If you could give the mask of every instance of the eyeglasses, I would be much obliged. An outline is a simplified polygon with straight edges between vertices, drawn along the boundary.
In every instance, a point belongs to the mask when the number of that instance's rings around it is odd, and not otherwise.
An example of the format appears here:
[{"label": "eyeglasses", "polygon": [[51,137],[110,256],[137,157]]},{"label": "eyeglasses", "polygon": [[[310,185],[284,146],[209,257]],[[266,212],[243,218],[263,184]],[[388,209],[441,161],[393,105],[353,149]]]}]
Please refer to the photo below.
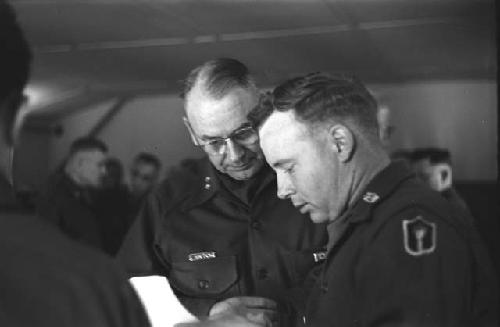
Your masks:
[{"label": "eyeglasses", "polygon": [[[204,148],[204,150],[208,153],[216,155],[221,155],[225,152],[227,148],[227,144],[229,140],[242,146],[247,146],[255,144],[259,139],[257,131],[251,126],[244,126],[236,130],[226,137],[219,137],[211,139],[207,141],[201,141],[195,136],[196,145]],[[187,119],[185,119],[186,125],[191,132],[191,134],[195,135]]]}]

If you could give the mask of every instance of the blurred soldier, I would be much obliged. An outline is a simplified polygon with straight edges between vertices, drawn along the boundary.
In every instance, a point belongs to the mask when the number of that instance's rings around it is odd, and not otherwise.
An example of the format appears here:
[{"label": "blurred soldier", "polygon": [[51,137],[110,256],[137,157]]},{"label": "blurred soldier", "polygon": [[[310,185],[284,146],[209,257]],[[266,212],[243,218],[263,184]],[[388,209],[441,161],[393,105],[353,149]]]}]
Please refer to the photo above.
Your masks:
[{"label": "blurred soldier", "polygon": [[96,206],[104,242],[103,247],[108,254],[114,256],[118,250],[129,227],[133,216],[132,211],[132,201],[127,187],[124,181],[123,170],[123,166],[120,160],[116,158],[107,158],[105,162],[105,174],[103,178],[102,187],[96,194],[97,207]]},{"label": "blurred soldier", "polygon": [[[247,114],[259,101],[258,91],[246,67],[239,61],[232,59],[217,59],[205,63],[191,72],[185,85],[185,124],[194,143],[206,152],[207,157],[199,160],[188,160],[172,171],[148,200],[125,240],[118,257],[132,276],[143,275],[163,275],[168,277],[170,283],[185,306],[198,317],[204,317],[219,310],[221,306],[213,304],[226,299],[248,295],[267,298],[278,302],[282,326],[291,326],[302,321],[292,309],[288,289],[299,286],[307,273],[321,257],[321,252],[326,242],[324,226],[312,224],[288,203],[276,198],[276,177],[265,163],[256,132],[247,119]],[[245,303],[247,298],[240,298],[221,305],[231,307],[235,303]],[[259,300],[252,299],[248,303],[249,312],[256,309],[252,303]]]},{"label": "blurred soldier", "polygon": [[105,246],[103,226],[99,213],[99,207],[97,201],[97,190],[101,188],[103,178],[105,174],[105,163],[107,152],[107,146],[99,139],[83,137],[76,140],[72,143],[68,157],[65,162],[62,170],[56,171],[50,178],[40,193],[37,205],[37,213],[44,219],[52,223],[73,239],[98,249],[105,250]]},{"label": "blurred soldier", "polygon": [[[112,327],[134,327],[149,326],[149,322],[135,293],[130,286],[124,274],[106,257],[74,242],[48,224],[38,219],[24,216],[13,216],[2,213],[0,219],[0,325],[12,327],[30,326],[47,327],[60,326],[83,327],[93,326]],[[22,122],[22,115],[19,108],[24,99],[22,93],[28,78],[31,53],[18,25],[13,12],[4,0],[0,1],[0,183],[12,182],[12,162],[14,150],[14,143]]]},{"label": "blurred soldier", "polygon": [[433,189],[438,192],[456,207],[468,211],[468,206],[461,196],[457,193],[453,186],[453,175],[451,161],[451,156],[449,151],[445,149],[433,148],[420,148],[413,151],[411,157],[412,165],[419,178],[426,183]]},{"label": "blurred soldier", "polygon": [[133,160],[130,172],[130,187],[129,187],[133,202],[134,212],[137,213],[142,202],[149,193],[157,184],[159,180],[161,168],[161,163],[157,156],[150,153],[140,152]]},{"label": "blurred soldier", "polygon": [[312,74],[285,82],[274,90],[270,105],[259,107],[250,115],[255,125],[259,125],[260,142],[267,161],[277,174],[278,197],[289,200],[303,213],[308,213],[314,223],[328,222],[329,239],[327,256],[308,302],[305,320],[311,326],[497,326],[496,278],[488,255],[475,229],[458,216],[447,201],[415,179],[414,175],[400,163],[391,163],[378,136],[375,101],[360,81],[342,76],[334,77],[322,74]]}]

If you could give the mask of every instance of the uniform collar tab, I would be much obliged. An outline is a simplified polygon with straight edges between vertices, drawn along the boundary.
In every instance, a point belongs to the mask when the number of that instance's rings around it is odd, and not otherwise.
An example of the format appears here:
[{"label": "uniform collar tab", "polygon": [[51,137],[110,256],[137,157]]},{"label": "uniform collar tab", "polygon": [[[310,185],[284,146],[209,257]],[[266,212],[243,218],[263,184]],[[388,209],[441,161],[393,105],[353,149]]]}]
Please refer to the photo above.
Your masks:
[{"label": "uniform collar tab", "polygon": [[[201,163],[199,167],[199,174],[191,197],[185,204],[184,208],[187,209],[200,205],[210,200],[214,196],[221,191],[222,185],[220,174],[208,159],[206,157]],[[262,169],[266,171],[261,174],[261,181],[257,190],[255,194],[259,193],[271,183],[276,181],[276,176],[269,166],[265,165]]]},{"label": "uniform collar tab", "polygon": [[213,197],[220,187],[219,182],[216,176],[215,169],[206,157],[205,160],[201,160],[199,164],[199,170],[192,190],[192,194],[189,198],[189,200],[185,202],[184,208],[185,210],[199,205],[204,203]]},{"label": "uniform collar tab", "polygon": [[356,202],[351,211],[352,215],[351,222],[358,222],[366,220],[370,217],[370,211],[394,191],[401,182],[413,176],[413,174],[405,164],[401,162],[392,162],[375,176],[370,183],[369,183],[360,199]]}]

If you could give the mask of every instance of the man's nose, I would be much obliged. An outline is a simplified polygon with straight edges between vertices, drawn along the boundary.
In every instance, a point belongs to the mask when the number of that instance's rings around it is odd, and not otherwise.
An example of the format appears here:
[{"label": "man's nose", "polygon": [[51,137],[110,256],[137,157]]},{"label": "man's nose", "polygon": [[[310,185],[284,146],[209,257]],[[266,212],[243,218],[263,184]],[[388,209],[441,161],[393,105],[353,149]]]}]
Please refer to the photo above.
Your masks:
[{"label": "man's nose", "polygon": [[241,160],[245,153],[245,151],[243,147],[229,138],[228,138],[226,142],[227,152],[227,159],[231,162],[237,162]]},{"label": "man's nose", "polygon": [[283,175],[285,174],[281,173],[277,173],[277,194],[278,198],[282,199],[286,199],[288,198],[293,194],[294,190],[292,183],[291,183],[289,178]]}]

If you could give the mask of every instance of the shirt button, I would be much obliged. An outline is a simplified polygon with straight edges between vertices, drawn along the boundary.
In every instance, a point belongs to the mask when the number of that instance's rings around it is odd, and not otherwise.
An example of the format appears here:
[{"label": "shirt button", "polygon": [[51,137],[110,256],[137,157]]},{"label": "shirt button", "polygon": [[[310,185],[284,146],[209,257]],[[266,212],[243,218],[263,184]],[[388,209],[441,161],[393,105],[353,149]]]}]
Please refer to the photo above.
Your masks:
[{"label": "shirt button", "polygon": [[211,283],[207,280],[198,280],[198,288],[204,290],[208,289],[210,284]]},{"label": "shirt button", "polygon": [[250,224],[253,229],[258,230],[261,228],[261,223],[258,221],[255,220],[250,223]]},{"label": "shirt button", "polygon": [[262,268],[257,270],[257,278],[261,280],[266,279],[268,276],[268,271],[264,268]]}]

